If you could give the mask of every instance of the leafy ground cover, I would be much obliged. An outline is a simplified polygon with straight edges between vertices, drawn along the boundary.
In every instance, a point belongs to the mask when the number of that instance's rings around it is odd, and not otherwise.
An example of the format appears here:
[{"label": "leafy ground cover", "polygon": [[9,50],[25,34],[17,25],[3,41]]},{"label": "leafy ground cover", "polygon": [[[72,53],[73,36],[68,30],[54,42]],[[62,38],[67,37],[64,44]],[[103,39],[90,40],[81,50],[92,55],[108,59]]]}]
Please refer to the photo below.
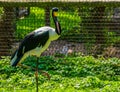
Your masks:
[{"label": "leafy ground cover", "polygon": [[[116,58],[112,58],[106,59],[101,57],[97,59],[91,56],[81,56],[77,55],[77,56],[66,57],[62,58],[57,58],[53,56],[44,56],[39,59],[39,63],[42,63],[39,65],[39,69],[42,69],[46,71],[50,74],[51,78],[50,80],[43,76],[39,73],[39,91],[42,92],[120,92],[120,59]],[[11,67],[10,64],[10,58],[8,57],[3,57],[0,61],[0,92],[35,92],[36,85],[34,73],[35,72],[30,69],[25,69],[21,67]],[[25,60],[24,64],[30,65],[33,67],[35,67],[36,58],[34,57],[29,57]]]}]

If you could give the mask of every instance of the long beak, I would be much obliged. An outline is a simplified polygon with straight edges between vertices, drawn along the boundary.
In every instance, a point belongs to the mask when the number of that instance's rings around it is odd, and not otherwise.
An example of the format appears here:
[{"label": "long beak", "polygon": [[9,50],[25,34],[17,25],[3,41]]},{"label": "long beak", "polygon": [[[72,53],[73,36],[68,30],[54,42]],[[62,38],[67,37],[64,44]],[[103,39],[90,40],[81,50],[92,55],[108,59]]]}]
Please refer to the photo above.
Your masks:
[{"label": "long beak", "polygon": [[61,32],[60,30],[60,26],[57,20],[56,23],[56,27],[59,35]]}]

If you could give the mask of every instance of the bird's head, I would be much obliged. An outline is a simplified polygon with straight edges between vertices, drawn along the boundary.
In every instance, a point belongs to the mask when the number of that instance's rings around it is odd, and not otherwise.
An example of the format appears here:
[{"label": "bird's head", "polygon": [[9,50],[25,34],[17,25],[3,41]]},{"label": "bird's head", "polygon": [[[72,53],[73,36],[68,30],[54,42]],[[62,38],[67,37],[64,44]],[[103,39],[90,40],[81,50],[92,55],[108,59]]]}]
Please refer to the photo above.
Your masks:
[{"label": "bird's head", "polygon": [[59,24],[57,17],[58,13],[58,9],[59,8],[56,7],[52,8],[52,16],[55,23],[56,30],[55,30],[58,35],[62,34],[61,33],[61,29],[60,22]]},{"label": "bird's head", "polygon": [[58,13],[58,9],[59,8],[56,7],[52,8],[52,15],[53,17],[57,17]]}]

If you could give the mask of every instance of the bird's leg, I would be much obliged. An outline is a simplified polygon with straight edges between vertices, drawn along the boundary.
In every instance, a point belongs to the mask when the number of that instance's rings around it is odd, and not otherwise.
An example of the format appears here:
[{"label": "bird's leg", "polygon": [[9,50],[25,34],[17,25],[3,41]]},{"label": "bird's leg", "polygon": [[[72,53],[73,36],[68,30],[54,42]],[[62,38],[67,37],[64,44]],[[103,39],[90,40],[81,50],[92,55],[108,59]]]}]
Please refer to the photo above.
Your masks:
[{"label": "bird's leg", "polygon": [[44,76],[46,76],[50,81],[50,77],[48,73],[42,70],[38,70],[39,61],[38,63],[39,59],[37,56],[36,68],[36,73],[38,77],[38,72],[42,72],[40,73]]},{"label": "bird's leg", "polygon": [[39,63],[39,57],[36,56],[36,55],[32,55],[37,58],[36,67],[37,68],[32,68],[32,70],[36,71],[35,76],[38,76],[38,72],[41,72],[42,75],[45,76],[50,80],[50,76],[49,75],[46,71],[41,70],[40,71],[38,67]]},{"label": "bird's leg", "polygon": [[[20,66],[27,69],[31,69],[31,67],[20,63],[18,63],[18,66]],[[34,68],[31,70],[36,70]]]},{"label": "bird's leg", "polygon": [[36,92],[38,92],[38,62],[39,58],[37,58],[36,67],[35,75],[36,79]]}]

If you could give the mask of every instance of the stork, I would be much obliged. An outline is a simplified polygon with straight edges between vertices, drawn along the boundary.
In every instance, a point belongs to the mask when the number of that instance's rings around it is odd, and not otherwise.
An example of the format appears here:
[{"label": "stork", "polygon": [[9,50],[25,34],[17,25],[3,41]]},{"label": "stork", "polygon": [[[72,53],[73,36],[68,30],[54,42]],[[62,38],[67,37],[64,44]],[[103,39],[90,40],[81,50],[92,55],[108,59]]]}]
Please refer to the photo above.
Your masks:
[{"label": "stork", "polygon": [[53,20],[55,24],[55,29],[51,27],[47,26],[39,28],[30,33],[23,39],[18,48],[12,56],[11,59],[11,66],[14,66],[21,65],[21,62],[24,61],[25,58],[29,56],[33,56],[40,57],[41,53],[45,51],[48,47],[50,45],[51,41],[57,40],[60,36],[62,31],[61,32],[61,27],[57,17],[58,8],[54,7],[56,8],[52,8],[52,14]]}]

